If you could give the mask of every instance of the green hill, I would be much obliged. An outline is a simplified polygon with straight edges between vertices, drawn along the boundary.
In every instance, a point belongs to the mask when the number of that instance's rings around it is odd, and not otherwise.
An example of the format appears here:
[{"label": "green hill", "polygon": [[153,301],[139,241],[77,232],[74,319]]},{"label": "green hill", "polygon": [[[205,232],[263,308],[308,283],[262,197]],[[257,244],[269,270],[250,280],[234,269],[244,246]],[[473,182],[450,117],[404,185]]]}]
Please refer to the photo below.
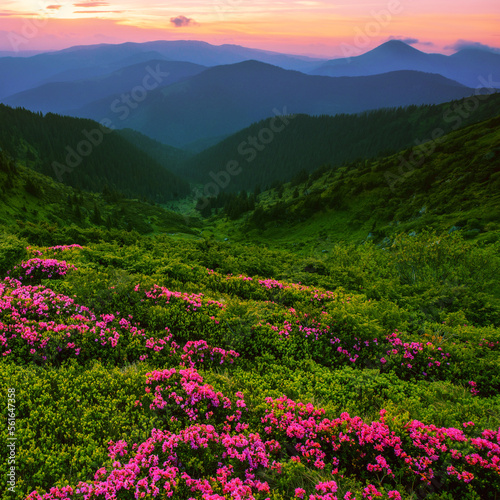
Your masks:
[{"label": "green hill", "polygon": [[[474,98],[433,106],[411,106],[404,108],[379,110],[357,115],[317,116],[298,115],[293,118],[287,117],[282,121],[279,117],[261,121],[237,133],[188,160],[183,175],[204,185],[218,183],[218,190],[237,192],[243,189],[252,191],[256,185],[264,189],[275,182],[288,182],[304,171],[309,173],[324,165],[336,166],[362,159],[387,155],[429,140],[436,131],[445,134],[458,129],[496,116],[500,105],[500,94],[493,94],[481,99]],[[236,175],[228,175],[226,171],[230,162],[237,162]],[[208,189],[207,195],[214,192],[213,187]],[[280,132],[272,133],[272,126]]]},{"label": "green hill", "polygon": [[107,185],[110,189],[119,190],[131,198],[146,198],[156,201],[162,202],[185,195],[189,191],[188,183],[170,172],[144,152],[129,142],[125,137],[90,120],[72,118],[51,114],[42,115],[22,109],[13,109],[0,104],[0,148],[8,153],[17,161],[35,170],[76,188],[99,192]]},{"label": "green hill", "polygon": [[[462,230],[467,238],[476,238],[494,241],[500,231],[500,116],[453,132],[434,141],[387,157],[356,162],[337,168],[322,168],[305,177],[302,182],[287,183],[259,195],[254,209],[250,211],[246,194],[229,197],[222,195],[210,201],[213,207],[225,207],[225,214],[232,220],[240,217],[241,231],[245,236],[274,244],[283,243],[297,244],[305,239],[318,248],[327,250],[330,242],[339,240],[361,242],[368,238],[380,242],[399,232],[418,232],[432,228],[442,232]],[[219,219],[220,230],[225,227],[224,219]]]},{"label": "green hill", "polygon": [[106,239],[122,238],[128,232],[132,231],[136,234],[149,234],[165,232],[177,232],[192,234],[197,225],[195,221],[152,204],[136,200],[126,199],[122,193],[107,188],[99,194],[78,190],[55,181],[48,177],[16,163],[4,152],[0,152],[0,220],[4,230],[10,231],[14,230],[21,236],[30,238],[33,243],[57,244],[70,239],[76,243]]}]

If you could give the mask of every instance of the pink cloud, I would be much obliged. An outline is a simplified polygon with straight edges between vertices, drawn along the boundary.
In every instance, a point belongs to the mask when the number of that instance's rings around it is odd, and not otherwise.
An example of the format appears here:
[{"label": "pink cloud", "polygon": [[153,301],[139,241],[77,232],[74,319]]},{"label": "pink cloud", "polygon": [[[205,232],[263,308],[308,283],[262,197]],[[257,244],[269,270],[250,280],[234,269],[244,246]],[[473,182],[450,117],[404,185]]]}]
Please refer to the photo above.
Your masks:
[{"label": "pink cloud", "polygon": [[[0,16],[7,17],[19,17],[19,13],[15,11],[9,10],[5,10],[0,12]],[[30,14],[29,12],[22,15],[31,16],[35,16],[38,14],[33,12],[31,13]]]},{"label": "pink cloud", "polygon": [[109,4],[108,2],[98,1],[88,1],[90,2],[85,2],[72,4],[76,7],[85,7],[83,8],[92,7],[97,7],[108,6]]},{"label": "pink cloud", "polygon": [[122,13],[126,11],[120,10],[84,10],[82,11],[74,11],[75,14],[92,14],[111,13]]}]

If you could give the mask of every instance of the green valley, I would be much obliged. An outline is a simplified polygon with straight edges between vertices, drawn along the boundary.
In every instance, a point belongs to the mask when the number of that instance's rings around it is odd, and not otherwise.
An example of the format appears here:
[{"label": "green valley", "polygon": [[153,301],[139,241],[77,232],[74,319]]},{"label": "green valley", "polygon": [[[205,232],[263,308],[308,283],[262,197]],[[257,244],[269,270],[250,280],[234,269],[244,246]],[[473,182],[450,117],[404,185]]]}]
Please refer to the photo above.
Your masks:
[{"label": "green valley", "polygon": [[[0,449],[0,489],[7,498],[30,500],[161,499],[230,500],[499,499],[500,484],[500,237],[500,123],[497,94],[488,96],[469,117],[416,147],[413,137],[431,137],[446,113],[464,102],[330,118],[299,116],[255,161],[256,178],[234,177],[235,183],[214,197],[203,196],[203,176],[230,159],[236,145],[262,128],[261,122],[194,156],[131,131],[110,132],[93,153],[59,182],[51,164],[86,131],[96,128],[95,122],[0,107],[0,356]],[[310,163],[305,159],[307,142],[312,148]],[[328,140],[345,128],[337,144]]]}]

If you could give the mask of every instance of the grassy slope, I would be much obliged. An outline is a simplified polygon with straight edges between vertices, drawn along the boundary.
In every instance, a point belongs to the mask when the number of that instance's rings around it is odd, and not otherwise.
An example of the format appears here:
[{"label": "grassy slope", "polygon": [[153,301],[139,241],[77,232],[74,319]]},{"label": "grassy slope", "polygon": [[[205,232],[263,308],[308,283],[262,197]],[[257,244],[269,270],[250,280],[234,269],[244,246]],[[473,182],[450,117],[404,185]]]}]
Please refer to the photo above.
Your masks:
[{"label": "grassy slope", "polygon": [[[420,231],[425,228],[434,228],[442,233],[454,227],[461,227],[468,237],[494,241],[500,230],[500,175],[500,118],[495,118],[446,135],[441,144],[429,143],[425,146],[435,150],[412,170],[400,169],[402,158],[410,159],[411,150],[385,158],[353,164],[310,177],[309,182],[296,186],[286,185],[281,199],[275,189],[262,193],[259,197],[259,205],[264,211],[264,220],[274,217],[274,221],[265,222],[265,229],[255,227],[251,220],[252,214],[246,214],[239,222],[239,236],[274,245],[296,246],[306,244],[320,250],[327,250],[333,241],[363,242],[370,235],[378,242],[398,232]],[[213,233],[227,233],[233,223],[222,218],[212,218]],[[280,202],[283,208],[277,219],[274,210]]]},{"label": "grassy slope", "polygon": [[[0,160],[0,184],[1,188],[0,203],[0,219],[5,227],[17,226],[21,227],[38,226],[42,225],[63,228],[97,229],[106,227],[121,230],[132,230],[144,234],[152,234],[162,232],[179,232],[189,234],[193,233],[194,220],[166,210],[158,206],[135,200],[128,200],[118,195],[106,198],[102,195],[76,190],[19,164],[15,164],[4,155]],[[96,205],[103,221],[99,225],[93,218]],[[7,173],[8,163],[12,170]],[[35,189],[27,187],[30,183]],[[70,201],[76,197],[78,201]],[[109,216],[112,223],[107,222]],[[81,215],[77,214],[77,207]]]}]

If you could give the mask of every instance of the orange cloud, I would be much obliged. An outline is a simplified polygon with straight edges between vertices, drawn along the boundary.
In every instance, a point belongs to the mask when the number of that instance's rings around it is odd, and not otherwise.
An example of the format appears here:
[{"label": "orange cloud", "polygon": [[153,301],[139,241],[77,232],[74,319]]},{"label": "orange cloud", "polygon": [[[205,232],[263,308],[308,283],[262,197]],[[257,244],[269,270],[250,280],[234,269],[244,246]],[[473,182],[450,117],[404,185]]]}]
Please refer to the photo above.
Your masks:
[{"label": "orange cloud", "polygon": [[122,13],[126,11],[120,10],[85,10],[83,11],[74,11],[75,14],[93,14],[112,13]]},{"label": "orange cloud", "polygon": [[[73,6],[78,7],[88,7],[90,8],[95,7],[108,6],[109,4],[108,2],[98,1],[88,1],[90,2],[77,3],[73,4]],[[123,12],[121,11],[116,11],[119,12]]]}]

